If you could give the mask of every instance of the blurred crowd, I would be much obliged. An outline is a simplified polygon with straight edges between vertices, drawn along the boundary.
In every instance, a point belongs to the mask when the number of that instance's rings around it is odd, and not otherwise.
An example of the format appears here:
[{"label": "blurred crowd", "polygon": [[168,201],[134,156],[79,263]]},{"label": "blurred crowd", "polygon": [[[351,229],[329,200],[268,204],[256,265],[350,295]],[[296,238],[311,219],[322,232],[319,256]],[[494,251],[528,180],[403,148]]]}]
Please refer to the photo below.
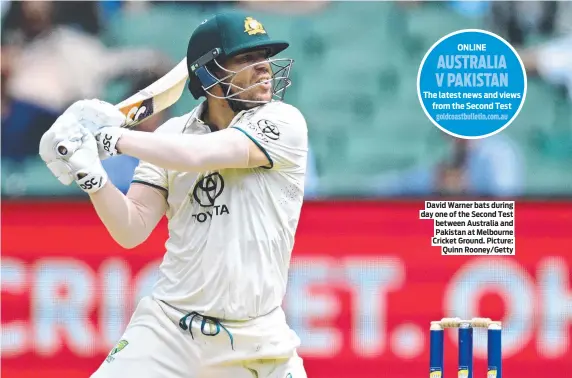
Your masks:
[{"label": "blurred crowd", "polygon": [[107,48],[97,36],[101,26],[98,2],[17,1],[3,4],[2,39],[2,156],[17,160],[24,159],[37,152],[39,139],[43,133],[66,108],[78,99],[89,98],[99,98],[108,83],[121,77],[131,77],[133,81],[142,80],[142,74],[155,77],[166,73],[172,63],[160,53],[149,49],[121,48]]},{"label": "blurred crowd", "polygon": [[[101,37],[101,31],[106,29],[108,19],[119,13],[152,12],[156,7],[173,2],[67,1],[63,2],[41,1],[3,1],[1,2],[2,20],[1,47],[2,169],[9,167],[13,179],[21,173],[18,168],[31,158],[36,158],[39,139],[66,107],[78,99],[103,97],[107,86],[119,81],[127,82],[126,96],[145,87],[167,72],[176,62],[157,48],[109,46]],[[527,173],[523,161],[523,151],[508,137],[502,134],[475,142],[446,137],[450,147],[446,156],[436,164],[422,164],[390,173],[382,172],[372,181],[367,193],[375,196],[442,195],[510,196],[521,195]],[[567,97],[568,107],[572,104],[572,2],[486,2],[448,1],[447,5],[452,11],[464,17],[486,19],[490,30],[506,38],[520,53],[529,77],[538,77]],[[287,14],[313,14],[331,6],[328,2],[202,2],[180,2],[181,7],[193,7],[202,12],[215,12],[219,7],[233,5],[248,9]],[[121,156],[104,162],[112,180],[124,192],[127,188],[138,160]],[[307,194],[308,198],[321,197],[320,162],[310,149]],[[166,111],[139,126],[141,130],[152,131],[172,114]],[[407,12],[433,6],[431,2],[409,1],[395,4]],[[15,195],[19,192],[3,185],[2,195]],[[572,123],[562,128],[572,135]]]}]

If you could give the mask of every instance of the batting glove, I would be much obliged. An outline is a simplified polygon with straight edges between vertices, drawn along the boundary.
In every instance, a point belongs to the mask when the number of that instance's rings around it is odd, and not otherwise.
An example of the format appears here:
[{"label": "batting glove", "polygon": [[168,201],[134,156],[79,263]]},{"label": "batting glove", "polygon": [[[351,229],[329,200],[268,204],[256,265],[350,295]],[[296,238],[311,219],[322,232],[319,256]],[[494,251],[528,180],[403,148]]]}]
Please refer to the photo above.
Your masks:
[{"label": "batting glove", "polygon": [[103,160],[120,154],[116,146],[119,139],[123,134],[126,130],[124,128],[114,127],[104,127],[99,129],[95,136],[97,143],[99,155],[100,159]]},{"label": "batting glove", "polygon": [[94,135],[103,127],[120,127],[125,123],[127,119],[125,115],[112,104],[96,99],[89,100],[81,100],[76,102],[65,111],[76,117],[78,121]]},{"label": "batting glove", "polygon": [[47,166],[57,179],[65,185],[69,185],[73,181],[85,192],[91,194],[96,192],[104,186],[108,180],[108,176],[102,165],[98,155],[98,147],[94,136],[85,128],[79,125],[75,119],[76,125],[75,132],[71,133],[70,132],[62,133],[59,128],[50,128],[42,137],[40,143],[40,156]]}]

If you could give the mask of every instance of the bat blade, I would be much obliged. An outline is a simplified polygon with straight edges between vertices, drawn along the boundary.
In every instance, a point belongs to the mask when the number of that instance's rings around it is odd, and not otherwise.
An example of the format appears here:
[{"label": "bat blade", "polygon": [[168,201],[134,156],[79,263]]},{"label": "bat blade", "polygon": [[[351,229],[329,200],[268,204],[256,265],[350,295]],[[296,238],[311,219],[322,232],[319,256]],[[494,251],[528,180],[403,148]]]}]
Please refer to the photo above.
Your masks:
[{"label": "bat blade", "polygon": [[[186,57],[170,71],[152,84],[115,106],[126,116],[126,122],[120,127],[132,128],[152,116],[171,106],[178,101],[181,96],[188,78],[188,72],[186,64]],[[81,145],[81,141],[68,141],[61,141],[57,146],[57,150],[60,156],[71,156]]]},{"label": "bat blade", "polygon": [[153,115],[158,113],[171,106],[179,100],[182,95],[188,76],[188,72],[186,62],[186,57],[170,71],[158,80],[152,84],[130,97],[115,106],[126,116],[126,121],[122,127],[131,128],[137,125]]}]

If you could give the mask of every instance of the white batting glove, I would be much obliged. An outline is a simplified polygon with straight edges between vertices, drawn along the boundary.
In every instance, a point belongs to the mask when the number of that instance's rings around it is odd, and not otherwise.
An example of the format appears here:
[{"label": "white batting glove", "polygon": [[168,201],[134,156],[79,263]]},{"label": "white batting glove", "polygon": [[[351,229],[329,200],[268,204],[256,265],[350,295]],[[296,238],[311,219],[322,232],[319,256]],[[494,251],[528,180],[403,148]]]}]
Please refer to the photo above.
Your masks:
[{"label": "white batting glove", "polygon": [[50,170],[63,185],[68,185],[74,181],[86,193],[95,193],[105,185],[108,180],[108,176],[102,165],[98,155],[98,150],[97,143],[94,136],[85,128],[78,125],[75,135],[63,133],[57,128],[52,128],[43,135],[40,142],[40,155]]},{"label": "white batting glove", "polygon": [[76,102],[65,111],[76,117],[78,121],[94,135],[103,127],[120,127],[125,123],[127,119],[125,115],[112,104],[96,99],[89,100],[81,100]]},{"label": "white batting glove", "polygon": [[69,185],[74,179],[68,166],[55,157],[58,157],[56,149],[58,149],[65,155],[70,155],[81,146],[84,135],[77,120],[74,115],[66,111],[55,122],[42,136],[39,147],[39,153],[41,157],[58,180],[65,185]]},{"label": "white batting glove", "polygon": [[119,139],[123,134],[126,130],[124,128],[114,127],[103,127],[95,134],[95,138],[97,142],[99,155],[100,159],[103,160],[113,156],[119,155],[120,153],[117,149],[117,143]]}]

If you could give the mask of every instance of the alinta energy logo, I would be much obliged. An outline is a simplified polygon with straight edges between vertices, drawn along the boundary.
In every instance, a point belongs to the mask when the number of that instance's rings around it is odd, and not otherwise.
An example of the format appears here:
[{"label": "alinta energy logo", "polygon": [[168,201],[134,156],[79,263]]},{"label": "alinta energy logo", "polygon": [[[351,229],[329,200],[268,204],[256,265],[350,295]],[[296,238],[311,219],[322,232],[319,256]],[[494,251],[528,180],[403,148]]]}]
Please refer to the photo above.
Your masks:
[{"label": "alinta energy logo", "polygon": [[193,189],[192,196],[194,200],[200,205],[203,211],[191,216],[200,223],[202,223],[214,216],[229,214],[229,210],[226,204],[216,204],[216,200],[224,192],[224,180],[222,176],[218,171],[210,174],[206,175],[199,179]]}]

